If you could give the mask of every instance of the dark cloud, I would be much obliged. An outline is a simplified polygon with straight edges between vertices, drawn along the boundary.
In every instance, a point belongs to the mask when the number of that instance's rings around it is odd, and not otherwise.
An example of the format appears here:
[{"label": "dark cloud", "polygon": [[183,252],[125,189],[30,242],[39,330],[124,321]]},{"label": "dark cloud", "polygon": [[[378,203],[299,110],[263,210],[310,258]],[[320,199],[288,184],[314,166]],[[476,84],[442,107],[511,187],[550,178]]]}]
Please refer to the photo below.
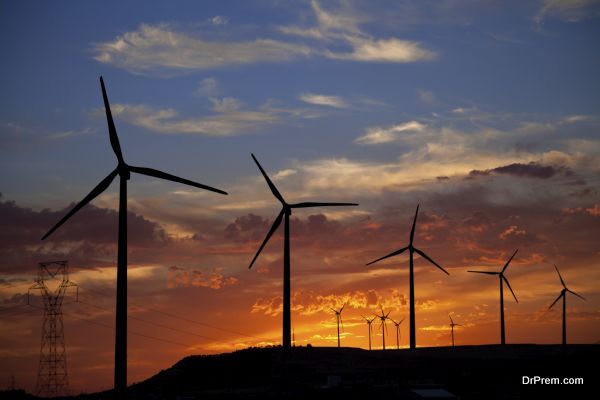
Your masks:
[{"label": "dark cloud", "polygon": [[571,176],[573,175],[573,171],[569,168],[564,166],[548,166],[542,165],[536,162],[531,162],[527,164],[516,163],[485,170],[474,170],[470,171],[467,179],[471,179],[480,176],[485,176],[493,174],[508,175],[518,177],[522,177],[542,179],[547,179],[556,175]]},{"label": "dark cloud", "polygon": [[[82,209],[48,238],[42,242],[41,237],[70,210],[73,204],[63,210],[53,211],[46,209],[38,211],[18,206],[14,201],[0,201],[0,268],[4,271],[19,271],[24,272],[36,266],[38,262],[53,259],[63,259],[68,258],[72,266],[90,265],[92,263],[106,264],[107,258],[112,260],[117,245],[118,213],[113,210],[100,208],[90,204]],[[128,216],[128,248],[134,251],[138,248],[150,248],[167,243],[170,239],[161,226],[129,211]]]}]

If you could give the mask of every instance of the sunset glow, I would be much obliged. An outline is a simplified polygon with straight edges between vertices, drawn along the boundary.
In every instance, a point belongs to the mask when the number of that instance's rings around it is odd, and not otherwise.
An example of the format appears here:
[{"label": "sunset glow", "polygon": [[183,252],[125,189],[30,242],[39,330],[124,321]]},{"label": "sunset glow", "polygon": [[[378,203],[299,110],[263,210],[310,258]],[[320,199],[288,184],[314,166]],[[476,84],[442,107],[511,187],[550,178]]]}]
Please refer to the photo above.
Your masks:
[{"label": "sunset glow", "polygon": [[[341,346],[368,348],[367,322],[382,307],[398,322],[402,317],[400,348],[409,347],[408,252],[368,266],[368,262],[407,245],[416,206],[420,205],[414,244],[449,272],[448,276],[415,253],[416,346],[451,346],[449,314],[453,317],[455,345],[494,344],[500,341],[498,278],[466,272],[472,270],[498,272],[517,248],[518,252],[506,273],[519,302],[504,288],[507,343],[561,343],[561,307],[548,308],[563,288],[553,265],[557,265],[568,287],[586,298],[567,297],[568,343],[597,343],[600,339],[600,246],[600,100],[597,2],[537,1],[508,5],[492,2],[310,2],[183,2],[176,7],[152,2],[39,4],[28,10],[28,1],[1,5],[4,86],[0,118],[0,386],[7,386],[13,373],[20,388],[35,390],[43,313],[40,295],[32,290],[39,261],[69,260],[70,278],[80,290],[69,289],[63,307],[70,386],[74,394],[113,387],[118,198],[118,181],[46,240],[39,239],[114,168],[116,161],[110,146],[98,78],[103,74],[126,162],[152,167],[228,191],[228,197],[139,175],[128,182],[128,383],[139,382],[191,354],[210,354],[282,343],[283,226],[274,234],[251,270],[247,268],[281,208],[249,154],[253,152],[287,201],[355,202],[359,207],[294,209],[290,218],[292,327],[296,346],[337,346],[336,310],[344,304]],[[373,321],[373,350],[382,348],[380,321]],[[385,347],[396,348],[396,329],[389,321]]]}]

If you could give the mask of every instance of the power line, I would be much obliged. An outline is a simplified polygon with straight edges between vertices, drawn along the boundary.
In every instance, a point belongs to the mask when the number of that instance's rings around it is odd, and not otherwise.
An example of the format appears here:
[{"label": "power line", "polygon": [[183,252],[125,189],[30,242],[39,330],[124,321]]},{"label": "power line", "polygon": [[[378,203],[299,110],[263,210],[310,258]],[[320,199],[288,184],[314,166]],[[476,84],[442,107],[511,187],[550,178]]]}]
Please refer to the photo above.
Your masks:
[{"label": "power line", "polygon": [[[149,335],[129,330],[127,332],[133,335],[155,340],[170,344],[174,344],[180,346],[188,348],[194,346],[166,339],[163,339]],[[63,314],[78,320],[109,329],[115,330],[115,327],[110,325],[84,318],[72,313],[63,312]],[[38,306],[30,305],[32,307],[40,309],[44,309]]]},{"label": "power line", "polygon": [[[195,320],[182,316],[167,312],[152,308],[152,309],[129,301],[129,304],[133,305],[142,309],[146,311],[158,313],[173,318],[182,320],[191,323],[221,331],[233,334],[247,337],[264,341],[268,341],[268,339],[256,336],[250,335],[237,331],[219,327],[208,323],[202,322]],[[84,288],[84,290],[112,299],[112,296],[100,292],[89,288]]]},{"label": "power line", "polygon": [[[165,325],[137,317],[132,315],[128,315],[128,318],[166,329],[186,334],[191,335],[204,339],[212,340],[218,342],[218,340],[214,338],[183,330]],[[103,307],[95,305],[79,300],[79,303],[92,307],[99,309],[105,310],[114,313],[110,309]]]}]

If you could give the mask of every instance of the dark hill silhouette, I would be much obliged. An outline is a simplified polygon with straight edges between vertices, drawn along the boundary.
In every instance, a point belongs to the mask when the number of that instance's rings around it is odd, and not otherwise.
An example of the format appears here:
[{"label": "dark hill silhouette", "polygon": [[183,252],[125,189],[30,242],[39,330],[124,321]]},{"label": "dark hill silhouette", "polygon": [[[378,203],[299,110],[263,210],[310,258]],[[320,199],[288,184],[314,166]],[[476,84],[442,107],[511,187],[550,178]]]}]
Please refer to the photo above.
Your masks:
[{"label": "dark hill silhouette", "polygon": [[[145,381],[129,386],[127,399],[300,399],[321,398],[365,399],[378,395],[399,399],[423,398],[428,395],[444,395],[464,399],[553,398],[565,394],[565,398],[584,398],[583,394],[593,388],[595,375],[592,367],[600,354],[600,345],[534,345],[500,345],[427,348],[375,351],[352,348],[295,347],[283,352],[281,347],[265,348],[252,348],[225,354],[187,357]],[[533,377],[584,378],[584,385],[522,385],[522,376]],[[72,398],[85,400],[110,399],[112,391],[81,395]]]}]

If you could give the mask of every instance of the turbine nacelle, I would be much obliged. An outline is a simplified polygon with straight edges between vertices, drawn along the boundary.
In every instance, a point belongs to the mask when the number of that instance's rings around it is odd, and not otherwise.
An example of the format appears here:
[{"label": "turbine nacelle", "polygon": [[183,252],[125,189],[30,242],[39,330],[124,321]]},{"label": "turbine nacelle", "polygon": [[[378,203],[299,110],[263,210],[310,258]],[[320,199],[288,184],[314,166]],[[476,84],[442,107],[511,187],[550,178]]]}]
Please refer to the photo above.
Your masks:
[{"label": "turbine nacelle", "polygon": [[273,223],[264,240],[256,253],[249,266],[249,270],[253,265],[266,244],[280,225],[285,215],[289,217],[292,213],[292,209],[299,208],[325,207],[328,206],[358,206],[358,203],[340,203],[318,202],[313,202],[287,203],[275,185],[271,180],[255,156],[251,154],[252,157],[268,185],[274,197],[282,204],[282,208]]}]

